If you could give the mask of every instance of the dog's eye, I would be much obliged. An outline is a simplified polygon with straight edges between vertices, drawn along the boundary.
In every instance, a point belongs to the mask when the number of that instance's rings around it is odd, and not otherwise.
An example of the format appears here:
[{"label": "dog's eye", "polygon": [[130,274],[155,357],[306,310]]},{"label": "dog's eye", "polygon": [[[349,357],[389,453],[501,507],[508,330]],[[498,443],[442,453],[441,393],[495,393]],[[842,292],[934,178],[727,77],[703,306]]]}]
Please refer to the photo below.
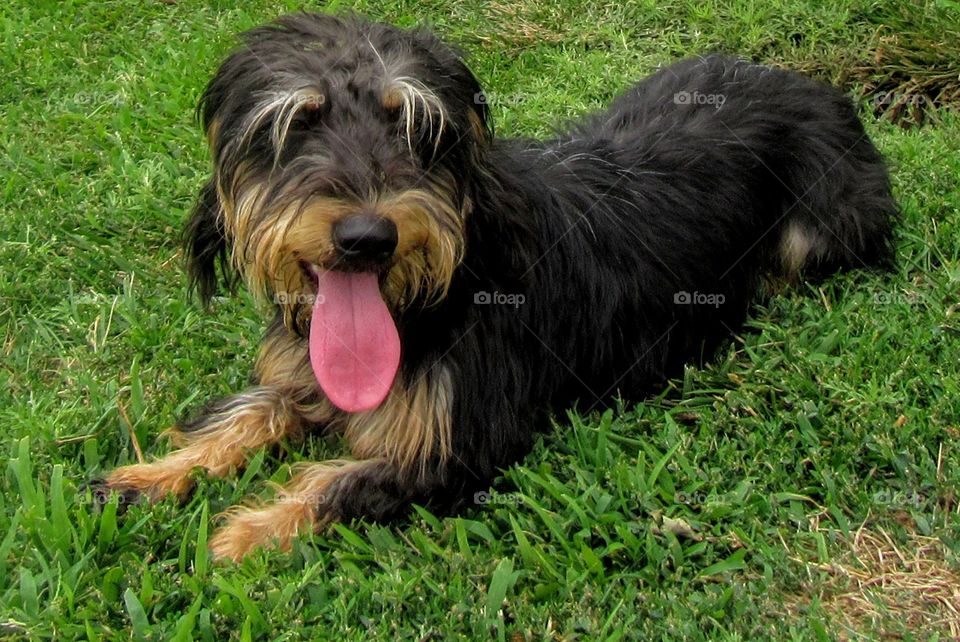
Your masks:
[{"label": "dog's eye", "polygon": [[400,118],[402,111],[402,104],[388,103],[383,105],[384,112],[387,118],[395,120]]},{"label": "dog's eye", "polygon": [[309,130],[318,124],[327,101],[321,96],[310,102],[304,103],[297,111],[290,123],[290,129],[294,131],[304,131]]},{"label": "dog's eye", "polygon": [[309,130],[319,122],[319,115],[318,110],[314,110],[301,110],[292,120],[290,124],[290,129],[293,131],[305,131]]}]

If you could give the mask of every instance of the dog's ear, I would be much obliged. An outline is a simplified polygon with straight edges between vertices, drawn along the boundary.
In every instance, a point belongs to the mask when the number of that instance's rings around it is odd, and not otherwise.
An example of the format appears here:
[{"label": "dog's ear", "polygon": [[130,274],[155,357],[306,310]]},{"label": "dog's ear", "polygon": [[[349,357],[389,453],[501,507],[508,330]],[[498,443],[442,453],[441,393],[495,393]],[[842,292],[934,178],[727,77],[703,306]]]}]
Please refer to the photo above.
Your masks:
[{"label": "dog's ear", "polygon": [[236,281],[236,275],[231,266],[228,254],[228,243],[223,227],[221,206],[214,182],[212,179],[202,187],[196,204],[185,226],[183,241],[187,262],[190,292],[198,294],[202,302],[207,305],[216,293],[218,286],[218,268],[226,289],[233,291]]},{"label": "dog's ear", "polygon": [[[488,145],[491,141],[494,135],[492,119],[485,98],[483,101],[475,100],[472,109],[469,113],[470,124],[473,131],[474,138],[477,143],[482,146]],[[474,95],[476,96],[485,96],[481,90]],[[475,86],[480,87],[479,82]]]},{"label": "dog's ear", "polygon": [[452,79],[459,87],[458,97],[468,97],[473,99],[467,111],[470,126],[475,142],[484,147],[491,142],[494,135],[493,121],[487,101],[487,96],[477,78],[468,66],[462,53],[454,51],[451,66],[457,70]]}]

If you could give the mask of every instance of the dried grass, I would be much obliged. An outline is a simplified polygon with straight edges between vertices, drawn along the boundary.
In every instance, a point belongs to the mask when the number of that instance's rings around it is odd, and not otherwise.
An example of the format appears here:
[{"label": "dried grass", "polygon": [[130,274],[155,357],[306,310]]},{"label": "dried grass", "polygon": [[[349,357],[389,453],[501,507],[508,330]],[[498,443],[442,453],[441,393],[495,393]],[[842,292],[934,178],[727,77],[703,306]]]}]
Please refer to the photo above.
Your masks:
[{"label": "dried grass", "polygon": [[861,639],[866,636],[898,640],[907,631],[924,637],[936,632],[953,639],[960,639],[960,571],[948,561],[948,549],[939,539],[915,535],[899,543],[884,530],[864,526],[850,539],[842,540],[848,548],[835,561],[826,564],[795,557],[790,558],[804,566],[808,579],[804,584],[805,591],[787,601],[786,606],[791,615],[808,611],[816,596],[820,608],[831,620],[835,635],[840,639]]}]

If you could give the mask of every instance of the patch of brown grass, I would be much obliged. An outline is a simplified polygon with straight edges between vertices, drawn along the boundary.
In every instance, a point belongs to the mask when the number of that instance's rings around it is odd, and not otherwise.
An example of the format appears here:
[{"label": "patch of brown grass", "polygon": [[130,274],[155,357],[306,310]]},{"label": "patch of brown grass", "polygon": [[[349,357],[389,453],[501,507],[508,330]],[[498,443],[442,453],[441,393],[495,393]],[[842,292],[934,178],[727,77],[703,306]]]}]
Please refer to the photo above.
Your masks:
[{"label": "patch of brown grass", "polygon": [[483,7],[482,12],[492,28],[487,33],[477,34],[477,39],[482,42],[501,46],[506,43],[515,48],[530,47],[545,43],[558,43],[567,40],[567,32],[546,26],[542,17],[537,14],[536,4],[491,2]]},{"label": "patch of brown grass", "polygon": [[815,75],[835,84],[853,89],[867,99],[875,116],[884,118],[905,128],[935,120],[938,109],[960,109],[960,21],[948,13],[936,13],[929,7],[920,7],[905,3],[901,5],[886,5],[868,18],[875,31],[864,45],[852,51],[825,52],[824,58],[805,60],[787,66]]},{"label": "patch of brown grass", "polygon": [[949,48],[945,43],[934,41],[918,41],[914,38],[897,35],[882,36],[870,52],[870,59],[853,67],[850,73],[851,77],[858,82],[864,95],[870,97],[875,114],[905,126],[922,124],[927,116],[937,109],[943,107],[957,109],[960,105],[960,63],[952,57],[957,56],[956,44]]},{"label": "patch of brown grass", "polygon": [[833,563],[821,563],[797,557],[790,558],[804,567],[807,578],[803,593],[790,597],[786,602],[787,610],[793,615],[807,611],[816,597],[822,611],[832,622],[834,635],[843,640],[876,637],[883,639],[901,639],[906,631],[924,637],[936,632],[953,639],[960,639],[960,571],[947,561],[948,549],[939,539],[913,535],[904,542],[898,542],[881,528],[868,528],[864,524],[851,539],[834,533],[845,548]]}]

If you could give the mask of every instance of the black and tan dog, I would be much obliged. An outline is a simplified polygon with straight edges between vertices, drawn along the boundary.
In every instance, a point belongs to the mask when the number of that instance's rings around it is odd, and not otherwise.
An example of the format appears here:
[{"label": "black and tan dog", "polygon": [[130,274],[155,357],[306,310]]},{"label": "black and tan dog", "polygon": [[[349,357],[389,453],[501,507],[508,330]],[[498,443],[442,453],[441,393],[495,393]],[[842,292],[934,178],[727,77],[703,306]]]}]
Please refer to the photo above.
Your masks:
[{"label": "black and tan dog", "polygon": [[188,494],[195,466],[220,477],[241,468],[253,450],[315,431],[336,431],[349,443],[351,459],[306,465],[271,505],[232,510],[210,544],[215,555],[236,560],[260,545],[289,546],[291,538],[337,519],[391,519],[415,501],[441,510],[456,509],[529,450],[536,430],[548,427],[549,412],[579,401],[585,410],[616,396],[640,399],[690,362],[706,357],[741,324],[764,279],[828,273],[844,267],[883,266],[891,260],[891,228],[897,216],[884,166],[844,94],[795,74],[717,55],[678,63],[625,91],[608,110],[570,125],[546,141],[494,139],[482,89],[457,52],[423,29],[406,30],[353,17],[298,14],[249,32],[207,87],[199,107],[213,157],[213,173],[186,228],[190,275],[203,299],[240,280],[277,313],[262,343],[254,388],[215,403],[173,433],[179,449],[154,462],[122,467],[109,474],[103,487],[157,499]]}]

